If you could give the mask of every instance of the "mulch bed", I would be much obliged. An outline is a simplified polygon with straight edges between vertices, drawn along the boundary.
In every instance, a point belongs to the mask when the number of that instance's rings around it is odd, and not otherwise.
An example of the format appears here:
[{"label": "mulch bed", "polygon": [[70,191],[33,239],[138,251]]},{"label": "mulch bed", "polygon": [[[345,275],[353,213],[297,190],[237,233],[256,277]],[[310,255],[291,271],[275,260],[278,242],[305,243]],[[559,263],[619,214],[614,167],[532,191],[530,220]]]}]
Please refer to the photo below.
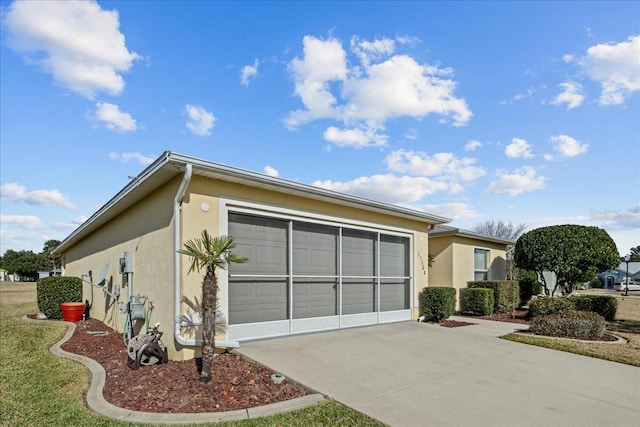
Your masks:
[{"label": "mulch bed", "polygon": [[491,320],[512,323],[525,324],[529,324],[530,320],[528,316],[528,310],[522,309],[517,309],[512,312],[496,313],[486,316],[478,316],[471,313],[463,313],[460,315],[467,317],[487,320]]},{"label": "mulch bed", "polygon": [[440,326],[451,328],[464,326],[475,325],[475,323],[474,323],[447,319],[441,322],[440,321]]},{"label": "mulch bed", "polygon": [[[216,356],[213,368],[211,383],[203,384],[199,382],[198,359],[184,361],[170,361],[164,364],[142,366],[137,370],[133,370],[127,366],[128,356],[121,334],[94,319],[84,321],[76,322],[76,330],[71,339],[62,345],[62,350],[92,358],[101,364],[106,372],[106,379],[103,395],[106,400],[116,406],[137,411],[167,413],[188,413],[219,412],[243,409],[288,400],[310,394],[309,389],[288,380],[275,385],[271,380],[272,371],[260,365],[244,359],[237,354],[225,353]],[[87,332],[106,332],[106,335],[93,335]]]}]

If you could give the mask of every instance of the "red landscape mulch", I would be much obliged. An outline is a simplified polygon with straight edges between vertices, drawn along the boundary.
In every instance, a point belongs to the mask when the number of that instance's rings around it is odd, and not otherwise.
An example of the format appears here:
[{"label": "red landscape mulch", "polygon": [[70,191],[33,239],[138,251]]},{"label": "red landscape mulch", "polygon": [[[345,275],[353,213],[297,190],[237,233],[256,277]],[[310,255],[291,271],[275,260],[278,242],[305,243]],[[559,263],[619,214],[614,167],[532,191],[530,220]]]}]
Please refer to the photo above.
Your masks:
[{"label": "red landscape mulch", "polygon": [[[274,384],[271,380],[272,371],[262,366],[246,360],[236,354],[224,353],[216,356],[212,372],[212,381],[207,384],[200,384],[197,360],[181,361],[170,361],[164,364],[142,366],[137,370],[133,370],[127,366],[128,357],[127,350],[123,343],[122,335],[97,320],[91,319],[85,321],[76,322],[76,330],[71,339],[62,345],[63,350],[91,358],[100,363],[106,371],[106,381],[103,393],[105,399],[116,406],[137,411],[168,413],[186,413],[219,412],[249,408],[300,397],[311,393],[305,387],[287,380],[279,384]],[[107,332],[104,336],[92,335],[87,332]]]},{"label": "red landscape mulch", "polygon": [[475,325],[475,323],[471,323],[462,321],[459,321],[447,319],[441,322],[440,321],[440,326],[451,328],[465,326],[471,325]]},{"label": "red landscape mulch", "polygon": [[472,314],[466,313],[461,314],[467,317],[487,320],[491,320],[511,323],[526,324],[530,324],[529,318],[529,314],[528,310],[524,309],[517,309],[512,312],[496,313],[486,316],[477,316]]}]

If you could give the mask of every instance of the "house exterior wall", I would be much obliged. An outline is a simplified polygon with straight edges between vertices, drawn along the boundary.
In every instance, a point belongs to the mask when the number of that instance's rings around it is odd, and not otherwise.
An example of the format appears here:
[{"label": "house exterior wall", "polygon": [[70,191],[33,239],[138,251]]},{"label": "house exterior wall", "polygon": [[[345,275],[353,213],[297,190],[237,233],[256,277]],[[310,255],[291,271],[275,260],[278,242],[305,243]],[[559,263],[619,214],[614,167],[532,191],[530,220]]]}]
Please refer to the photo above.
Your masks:
[{"label": "house exterior wall", "polygon": [[[83,286],[83,298],[92,303],[91,316],[107,324],[119,332],[124,332],[126,316],[120,310],[120,305],[127,301],[128,288],[124,286],[126,276],[120,275],[118,261],[126,250],[133,253],[134,269],[129,286],[132,294],[146,296],[153,306],[148,324],[161,323],[160,329],[164,334],[162,339],[172,360],[188,359],[199,355],[199,348],[181,347],[173,337],[174,315],[174,299],[173,204],[182,176],[178,176],[152,192],[144,199],[65,250],[62,256],[64,275],[81,277],[91,270],[94,282],[105,264],[110,263],[107,274],[108,288],[112,292],[115,286],[120,286],[120,296],[117,303],[100,289],[85,282]],[[412,238],[411,269],[412,280],[411,303],[413,318],[418,316],[417,300],[419,291],[428,285],[427,261],[429,248],[426,222],[402,218],[387,214],[367,211],[326,201],[320,201],[206,178],[194,175],[186,191],[181,208],[180,230],[182,247],[185,241],[199,237],[205,228],[213,235],[227,234],[227,209],[230,205],[260,210],[285,216],[289,215],[344,224],[352,224],[405,233]],[[184,315],[199,311],[198,305],[201,298],[201,274],[196,272],[188,273],[189,257],[181,256],[181,284],[182,302],[180,312]],[[220,270],[218,274],[221,291],[219,295],[223,312],[227,302],[227,271]],[[200,326],[182,328],[182,334],[188,338],[201,338]],[[136,333],[144,327],[144,321],[136,320],[133,325]],[[216,339],[224,340],[227,336],[221,335]]]},{"label": "house exterior wall", "polygon": [[430,250],[434,257],[434,264],[430,272],[429,281],[429,286],[450,287],[457,289],[457,298],[456,309],[460,309],[461,289],[466,289],[468,281],[474,281],[474,248],[489,250],[489,257],[488,280],[506,280],[506,250],[505,245],[456,235],[446,235],[444,236],[430,236],[429,241]]},{"label": "house exterior wall", "polygon": [[[109,290],[113,292],[114,286],[120,286],[120,297],[117,303],[99,288],[92,286],[85,281],[83,285],[83,298],[92,304],[90,315],[120,332],[124,331],[126,315],[120,312],[120,303],[126,302],[129,289],[123,286],[125,278],[119,271],[119,260],[125,251],[133,252],[133,272],[130,282],[132,295],[144,295],[153,304],[149,324],[161,323],[160,330],[164,333],[163,340],[168,349],[171,358],[177,358],[176,348],[173,344],[173,202],[180,180],[173,180],[150,194],[141,202],[133,206],[64,252],[63,257],[63,275],[81,277],[91,270],[94,284],[101,269],[108,263],[109,269],[106,276]],[[133,329],[138,333],[144,326],[144,320],[135,320]]]}]

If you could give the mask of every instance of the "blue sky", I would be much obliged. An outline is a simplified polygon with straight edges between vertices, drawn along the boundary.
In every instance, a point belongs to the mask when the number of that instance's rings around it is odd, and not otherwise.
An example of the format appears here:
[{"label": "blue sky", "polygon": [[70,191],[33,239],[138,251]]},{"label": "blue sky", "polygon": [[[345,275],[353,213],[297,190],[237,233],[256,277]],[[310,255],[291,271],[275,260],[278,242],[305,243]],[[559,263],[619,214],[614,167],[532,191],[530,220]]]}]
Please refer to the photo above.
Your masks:
[{"label": "blue sky", "polygon": [[40,251],[46,239],[63,239],[165,150],[169,150],[225,164],[408,207],[451,218],[455,226],[470,229],[487,219],[526,223],[528,228],[569,223],[604,227],[615,240],[621,255],[640,243],[640,2],[135,2],[1,2],[2,19],[0,75],[1,221],[0,254],[8,249]]}]

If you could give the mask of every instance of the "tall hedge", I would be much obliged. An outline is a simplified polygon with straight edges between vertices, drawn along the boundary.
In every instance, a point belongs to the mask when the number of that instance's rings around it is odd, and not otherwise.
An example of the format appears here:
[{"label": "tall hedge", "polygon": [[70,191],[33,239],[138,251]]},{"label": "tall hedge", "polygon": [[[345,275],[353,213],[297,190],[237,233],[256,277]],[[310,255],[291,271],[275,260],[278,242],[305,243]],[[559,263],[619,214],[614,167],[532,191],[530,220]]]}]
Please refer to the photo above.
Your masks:
[{"label": "tall hedge", "polygon": [[466,309],[480,315],[489,315],[493,313],[494,307],[494,293],[492,289],[482,288],[468,288],[464,294]]},{"label": "tall hedge", "polygon": [[82,302],[82,279],[75,277],[54,277],[41,278],[37,283],[37,302],[39,311],[43,313],[50,319],[62,319],[62,314],[60,308],[60,303],[71,302]]},{"label": "tall hedge", "polygon": [[455,313],[456,297],[456,289],[448,287],[428,287],[423,289],[420,294],[421,310],[421,315],[425,316],[425,321],[441,322],[450,316]]},{"label": "tall hedge", "polygon": [[479,288],[492,289],[494,292],[494,312],[496,313],[513,311],[513,309],[518,307],[520,302],[520,291],[518,281],[510,280],[486,280],[482,281],[473,281],[467,282],[467,288]]},{"label": "tall hedge", "polygon": [[617,305],[618,303],[615,297],[608,295],[582,295],[578,296],[573,296],[569,297],[577,310],[582,311],[593,312],[598,314],[605,318],[605,320],[610,321],[614,320],[617,310]]}]

